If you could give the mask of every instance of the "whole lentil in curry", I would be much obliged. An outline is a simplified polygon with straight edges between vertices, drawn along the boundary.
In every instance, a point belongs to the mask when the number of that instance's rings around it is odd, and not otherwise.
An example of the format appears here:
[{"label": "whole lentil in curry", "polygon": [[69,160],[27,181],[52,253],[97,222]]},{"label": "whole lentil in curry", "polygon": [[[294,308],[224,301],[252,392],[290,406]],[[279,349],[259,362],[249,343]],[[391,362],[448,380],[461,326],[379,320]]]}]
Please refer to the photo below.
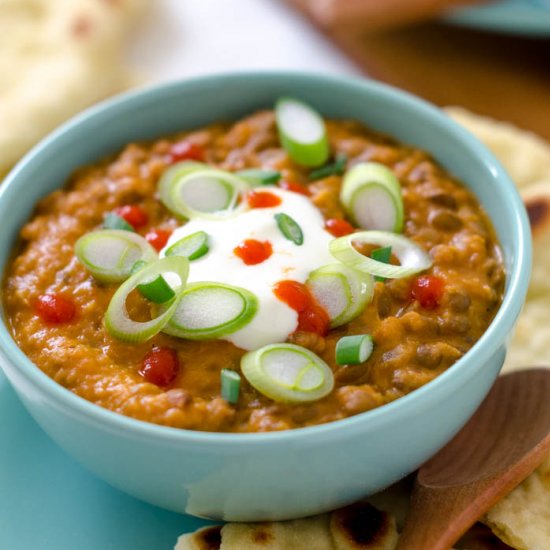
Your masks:
[{"label": "whole lentil in curry", "polygon": [[[335,372],[335,389],[327,396],[310,404],[288,404],[272,402],[243,380],[238,404],[232,406],[220,397],[220,369],[238,369],[244,351],[225,341],[188,341],[161,334],[142,344],[126,344],[111,337],[104,329],[102,319],[116,286],[98,284],[74,256],[73,245],[80,236],[100,226],[105,213],[126,205],[138,205],[146,214],[146,224],[138,229],[141,235],[166,235],[180,224],[159,201],[155,190],[160,175],[169,164],[187,156],[232,171],[258,166],[281,171],[283,187],[296,183],[309,190],[310,197],[326,219],[345,217],[338,197],[342,178],[336,175],[310,183],[307,171],[294,164],[279,143],[272,112],[260,112],[233,124],[220,124],[153,143],[128,145],[118,156],[77,171],[66,189],[56,191],[41,201],[32,219],[21,231],[22,243],[7,272],[3,295],[8,323],[21,350],[50,377],[83,398],[121,414],[162,425],[197,430],[233,432],[254,432],[289,429],[337,420],[375,408],[413,391],[445,371],[478,340],[493,318],[502,300],[504,276],[500,253],[491,225],[474,196],[433,161],[426,153],[373,132],[354,121],[326,121],[332,151],[347,155],[350,165],[362,161],[377,161],[390,167],[401,182],[406,217],[404,234],[428,251],[434,264],[427,274],[439,278],[445,287],[437,303],[425,308],[410,290],[416,277],[376,282],[374,299],[359,317],[324,336],[299,330],[290,336],[290,341],[310,349],[324,359]],[[146,381],[141,373],[144,358],[156,347],[175,349],[180,366],[175,377],[165,388]],[[372,334],[376,349],[365,364],[338,367],[334,360],[335,344],[341,336],[360,333]],[[76,307],[74,318],[65,323],[45,323],[36,310],[37,300],[48,292],[70,297]]]}]

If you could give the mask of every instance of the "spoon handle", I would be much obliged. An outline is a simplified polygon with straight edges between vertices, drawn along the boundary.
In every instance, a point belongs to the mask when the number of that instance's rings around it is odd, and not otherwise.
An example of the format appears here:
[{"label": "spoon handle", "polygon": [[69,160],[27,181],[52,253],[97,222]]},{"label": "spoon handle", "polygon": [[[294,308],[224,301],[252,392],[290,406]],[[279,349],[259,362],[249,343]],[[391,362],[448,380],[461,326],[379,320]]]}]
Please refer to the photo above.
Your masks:
[{"label": "spoon handle", "polygon": [[472,494],[468,486],[441,489],[431,488],[427,489],[417,485],[412,495],[410,512],[403,530],[400,536],[396,550],[448,550],[478,518],[483,512],[479,508],[470,506]]}]

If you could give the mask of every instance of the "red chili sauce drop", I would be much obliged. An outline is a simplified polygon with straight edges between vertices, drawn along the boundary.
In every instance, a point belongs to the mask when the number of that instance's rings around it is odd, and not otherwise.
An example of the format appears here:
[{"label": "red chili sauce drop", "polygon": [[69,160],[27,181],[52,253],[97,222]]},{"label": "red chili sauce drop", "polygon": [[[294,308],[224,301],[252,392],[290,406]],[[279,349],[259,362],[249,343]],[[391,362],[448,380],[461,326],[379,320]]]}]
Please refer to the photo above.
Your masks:
[{"label": "red chili sauce drop", "polygon": [[182,141],[172,145],[169,151],[168,157],[169,163],[174,163],[186,160],[192,160],[200,162],[204,160],[204,151],[201,146],[187,141]]},{"label": "red chili sauce drop", "polygon": [[153,229],[145,235],[145,239],[159,252],[167,243],[172,233],[171,231],[160,229]]},{"label": "red chili sauce drop", "polygon": [[281,180],[278,184],[280,188],[306,196],[310,196],[309,190],[304,186],[300,184],[291,181]]},{"label": "red chili sauce drop", "polygon": [[350,223],[343,219],[332,218],[325,221],[325,229],[334,236],[338,238],[352,233],[356,230]]},{"label": "red chili sauce drop", "polygon": [[264,191],[255,191],[253,190],[248,192],[246,197],[250,208],[267,208],[276,206],[280,205],[282,201],[280,197],[272,193]]},{"label": "red chili sauce drop", "polygon": [[142,366],[138,372],[149,382],[161,387],[169,385],[176,378],[179,368],[179,362],[177,353],[173,348],[159,347],[155,346],[144,358]]},{"label": "red chili sauce drop", "polygon": [[326,311],[317,302],[307,288],[305,284],[290,280],[284,280],[276,283],[272,289],[277,298],[285,303],[298,313],[298,325],[297,330],[315,333],[324,336],[329,332],[330,320]]},{"label": "red chili sauce drop", "polygon": [[114,209],[114,213],[121,217],[135,229],[138,229],[145,226],[149,222],[148,216],[144,209],[139,206],[133,205],[125,205]]},{"label": "red chili sauce drop", "polygon": [[234,248],[234,254],[240,258],[246,265],[255,265],[261,263],[266,260],[271,256],[273,251],[271,243],[268,241],[260,241],[253,239],[247,239]]},{"label": "red chili sauce drop", "polygon": [[425,275],[414,280],[411,286],[410,293],[411,299],[417,299],[423,309],[431,310],[436,309],[440,304],[442,296],[443,296],[445,283],[440,277],[429,275]]},{"label": "red chili sauce drop", "polygon": [[76,314],[76,307],[73,301],[65,295],[58,293],[48,293],[39,296],[35,305],[35,310],[38,315],[44,322],[52,324],[58,324],[67,323],[73,320]]}]

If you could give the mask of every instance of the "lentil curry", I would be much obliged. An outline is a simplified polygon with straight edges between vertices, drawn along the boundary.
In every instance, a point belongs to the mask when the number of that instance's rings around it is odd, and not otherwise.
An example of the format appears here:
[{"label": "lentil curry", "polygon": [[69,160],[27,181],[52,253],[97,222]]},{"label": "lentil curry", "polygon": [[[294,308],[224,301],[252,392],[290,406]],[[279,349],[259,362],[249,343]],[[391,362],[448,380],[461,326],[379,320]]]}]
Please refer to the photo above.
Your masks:
[{"label": "lentil curry", "polygon": [[[326,230],[338,238],[354,230],[340,200],[342,174],[332,170],[311,181],[311,170],[294,162],[280,142],[273,112],[265,110],[232,124],[221,124],[150,143],[132,143],[116,156],[76,172],[65,189],[56,191],[40,202],[32,219],[21,230],[21,243],[8,269],[3,291],[6,314],[14,339],[31,360],[51,378],[78,395],[108,409],[141,420],[184,429],[227,432],[258,432],[290,429],[334,421],[378,407],[411,392],[442,373],[467,352],[489,326],[503,298],[504,273],[499,249],[490,222],[473,194],[438,165],[426,152],[396,142],[353,121],[326,121],[327,135],[334,157],[345,155],[348,168],[361,162],[378,162],[390,168],[400,182],[404,211],[403,234],[427,252],[432,262],[431,268],[413,276],[374,282],[373,299],[352,321],[328,331],[321,307],[315,303],[300,313],[298,327],[287,341],[312,351],[329,365],[335,379],[331,392],[313,402],[291,403],[270,399],[243,378],[236,403],[221,397],[220,371],[225,368],[240,372],[240,360],[246,351],[225,340],[187,340],[160,332],[145,342],[127,343],[115,338],[105,329],[103,318],[117,286],[96,281],[74,254],[74,244],[81,236],[100,227],[107,212],[115,212],[159,251],[180,223],[158,199],[157,181],[170,165],[185,160],[200,161],[232,172],[259,167],[280,172],[277,187],[306,196],[324,217]],[[336,343],[345,335],[370,334],[375,347],[367,360],[356,364],[338,364],[335,360]],[[133,317],[147,316],[148,304],[138,298],[129,305]],[[356,247],[366,255],[372,250],[366,245]],[[258,253],[265,261],[265,246]]]}]

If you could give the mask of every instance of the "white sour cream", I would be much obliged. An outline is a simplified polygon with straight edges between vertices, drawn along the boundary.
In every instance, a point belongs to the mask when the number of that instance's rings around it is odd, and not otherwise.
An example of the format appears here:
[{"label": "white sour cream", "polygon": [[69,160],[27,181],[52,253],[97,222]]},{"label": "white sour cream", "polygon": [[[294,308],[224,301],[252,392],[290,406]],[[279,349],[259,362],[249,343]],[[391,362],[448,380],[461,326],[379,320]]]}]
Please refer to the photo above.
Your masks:
[{"label": "white sour cream", "polygon": [[[265,191],[281,197],[282,203],[275,207],[250,209],[230,218],[219,220],[194,219],[173,232],[166,246],[161,252],[162,257],[167,248],[184,237],[199,231],[207,232],[209,239],[209,250],[206,255],[190,263],[189,282],[210,281],[229,284],[247,289],[258,297],[258,311],[250,323],[234,333],[223,338],[248,351],[271,343],[284,342],[297,327],[298,318],[296,312],[276,297],[272,290],[275,283],[284,280],[292,280],[304,283],[314,269],[337,261],[329,254],[328,244],[334,237],[324,229],[324,220],[318,209],[305,196],[278,188],[264,187]],[[234,252],[235,247],[247,239],[267,241],[272,245],[273,253],[267,260],[255,265],[247,265]],[[283,236],[277,225],[274,215],[281,212],[287,214],[300,225],[304,237],[303,244],[298,246]]]}]

